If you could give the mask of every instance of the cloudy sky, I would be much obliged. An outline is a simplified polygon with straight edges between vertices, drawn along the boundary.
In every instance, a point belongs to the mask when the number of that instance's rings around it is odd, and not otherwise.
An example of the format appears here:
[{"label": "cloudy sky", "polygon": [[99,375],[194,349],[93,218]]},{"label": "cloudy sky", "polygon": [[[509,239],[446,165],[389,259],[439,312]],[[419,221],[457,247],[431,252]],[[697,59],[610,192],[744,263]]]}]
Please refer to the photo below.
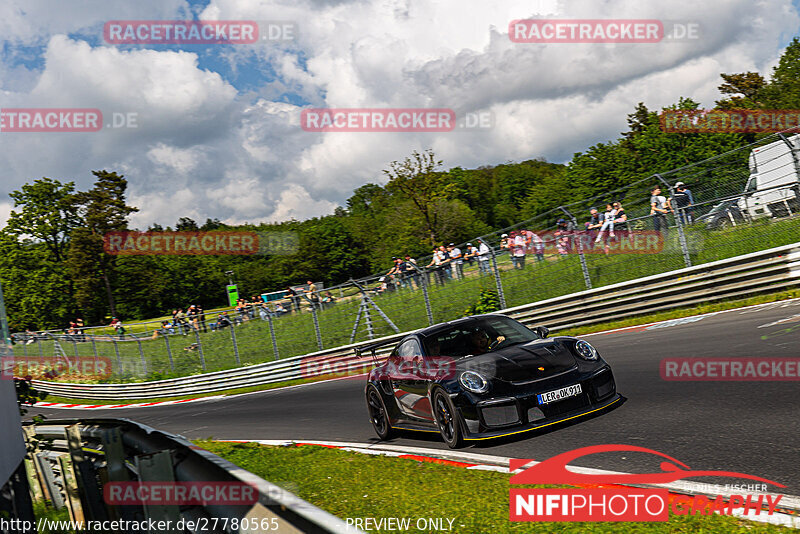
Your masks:
[{"label": "cloudy sky", "polygon": [[[0,133],[0,224],[12,209],[7,193],[42,175],[90,187],[92,170],[116,170],[129,178],[129,202],[141,208],[132,225],[174,224],[178,217],[219,218],[230,223],[299,219],[330,213],[364,182],[384,182],[382,171],[392,161],[429,147],[450,167],[471,167],[541,157],[561,163],[595,143],[616,138],[626,127],[625,117],[640,100],[653,110],[688,95],[710,107],[718,97],[719,74],[754,70],[767,74],[800,26],[797,1],[726,0],[710,3],[675,0],[464,1],[450,0],[222,0],[202,1],[163,0],[117,1],[7,0],[0,5],[0,108],[98,108],[106,124],[99,132]],[[698,39],[642,44],[523,44],[510,41],[507,27],[513,19],[543,18],[579,19],[655,19],[699,25]],[[103,40],[104,23],[116,20],[188,20],[253,20],[262,25],[282,21],[297,29],[291,39],[236,45],[112,45]],[[312,108],[450,108],[463,117],[491,117],[491,127],[435,133],[307,132],[300,127],[301,110]],[[108,127],[114,114],[136,116],[136,127]]]}]

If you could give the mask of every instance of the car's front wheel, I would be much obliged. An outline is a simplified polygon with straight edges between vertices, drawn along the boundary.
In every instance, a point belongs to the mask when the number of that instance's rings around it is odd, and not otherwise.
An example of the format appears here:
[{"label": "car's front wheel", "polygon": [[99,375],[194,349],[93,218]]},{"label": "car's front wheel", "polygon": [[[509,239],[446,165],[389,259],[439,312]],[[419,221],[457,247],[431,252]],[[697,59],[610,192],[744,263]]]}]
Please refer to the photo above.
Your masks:
[{"label": "car's front wheel", "polygon": [[439,388],[433,393],[433,409],[436,422],[440,432],[446,444],[453,449],[463,446],[463,436],[458,417],[458,413],[448,395]]},{"label": "car's front wheel", "polygon": [[387,440],[391,438],[393,434],[385,404],[378,390],[371,384],[367,389],[366,398],[368,411],[372,425],[381,440]]}]

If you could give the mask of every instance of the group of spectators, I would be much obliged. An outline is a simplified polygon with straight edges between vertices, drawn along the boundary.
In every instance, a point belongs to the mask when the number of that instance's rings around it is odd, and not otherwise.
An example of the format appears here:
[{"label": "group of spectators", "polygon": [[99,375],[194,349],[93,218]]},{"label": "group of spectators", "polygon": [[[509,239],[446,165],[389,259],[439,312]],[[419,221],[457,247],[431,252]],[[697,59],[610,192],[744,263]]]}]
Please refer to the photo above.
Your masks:
[{"label": "group of spectators", "polygon": [[466,243],[464,250],[450,242],[447,246],[441,245],[433,249],[432,261],[424,267],[434,273],[435,282],[440,285],[444,285],[448,280],[460,280],[464,278],[464,266],[477,262],[480,274],[487,274],[491,271],[489,264],[491,256],[491,250],[487,244],[481,240],[477,247],[470,242]]}]

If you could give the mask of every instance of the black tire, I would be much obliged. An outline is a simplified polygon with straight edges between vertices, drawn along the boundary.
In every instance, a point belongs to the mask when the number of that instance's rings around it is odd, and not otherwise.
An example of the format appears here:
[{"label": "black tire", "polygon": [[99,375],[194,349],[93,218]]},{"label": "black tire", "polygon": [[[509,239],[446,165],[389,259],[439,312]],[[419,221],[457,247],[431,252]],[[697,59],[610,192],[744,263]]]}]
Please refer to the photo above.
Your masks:
[{"label": "black tire", "polygon": [[372,425],[376,433],[381,440],[387,440],[393,437],[394,433],[390,423],[387,409],[380,393],[375,386],[369,385],[366,392],[366,396],[367,408]]},{"label": "black tire", "polygon": [[445,392],[440,389],[436,389],[433,394],[432,405],[435,420],[443,439],[450,449],[455,449],[463,446],[463,435],[458,412],[455,408],[449,396]]}]

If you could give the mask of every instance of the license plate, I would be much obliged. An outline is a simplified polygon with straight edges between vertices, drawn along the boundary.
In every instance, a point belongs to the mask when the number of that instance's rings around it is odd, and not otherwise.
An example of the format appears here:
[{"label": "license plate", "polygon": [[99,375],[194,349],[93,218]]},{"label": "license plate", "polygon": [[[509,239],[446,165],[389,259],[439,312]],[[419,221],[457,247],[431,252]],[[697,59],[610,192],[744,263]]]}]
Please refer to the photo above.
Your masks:
[{"label": "license plate", "polygon": [[579,395],[582,391],[580,383],[574,385],[568,386],[560,389],[547,392],[541,394],[537,394],[537,400],[539,405],[546,404],[562,400],[563,399]]}]

